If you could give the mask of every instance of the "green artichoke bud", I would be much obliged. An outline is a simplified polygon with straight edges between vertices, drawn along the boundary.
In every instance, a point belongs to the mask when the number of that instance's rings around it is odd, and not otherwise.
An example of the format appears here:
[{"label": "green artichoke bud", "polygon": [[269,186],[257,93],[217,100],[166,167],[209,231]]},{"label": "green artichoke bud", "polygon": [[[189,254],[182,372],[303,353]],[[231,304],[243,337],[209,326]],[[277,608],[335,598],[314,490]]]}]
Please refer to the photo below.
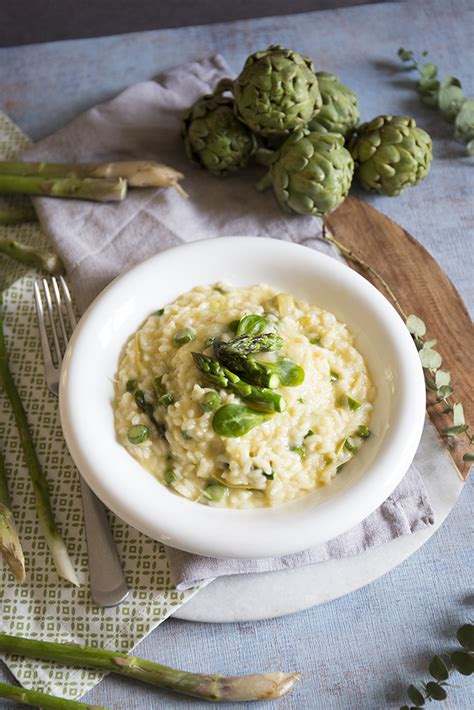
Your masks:
[{"label": "green artichoke bud", "polygon": [[417,127],[414,119],[404,116],[378,116],[368,123],[362,124],[352,138],[349,147],[353,156],[358,180],[365,189],[391,196],[396,196],[406,187],[417,184],[428,174],[432,158],[432,142],[428,133]]},{"label": "green artichoke bud", "polygon": [[253,131],[265,136],[276,134],[284,135],[307,124],[321,108],[321,97],[312,61],[291,50],[283,48],[278,45],[271,45],[267,50],[257,52],[248,57],[242,71],[233,84],[233,90],[237,116]]},{"label": "green artichoke bud", "polygon": [[324,72],[316,73],[322,100],[322,108],[315,118],[309,122],[308,127],[311,131],[339,133],[347,139],[357,125],[360,117],[358,97],[353,91],[338,81],[335,75]]},{"label": "green artichoke bud", "polygon": [[287,211],[307,215],[323,216],[338,207],[348,194],[352,180],[354,166],[350,152],[344,147],[344,138],[340,134],[311,132],[307,129],[299,129],[289,136],[275,155],[269,173],[257,188],[262,189],[271,184],[280,205]]},{"label": "green artichoke bud", "polygon": [[233,99],[217,95],[207,95],[200,98],[184,115],[182,125],[182,134],[185,144],[186,153],[192,162],[205,168],[215,175],[225,175],[245,166],[256,149],[256,140],[248,128],[236,118]]}]

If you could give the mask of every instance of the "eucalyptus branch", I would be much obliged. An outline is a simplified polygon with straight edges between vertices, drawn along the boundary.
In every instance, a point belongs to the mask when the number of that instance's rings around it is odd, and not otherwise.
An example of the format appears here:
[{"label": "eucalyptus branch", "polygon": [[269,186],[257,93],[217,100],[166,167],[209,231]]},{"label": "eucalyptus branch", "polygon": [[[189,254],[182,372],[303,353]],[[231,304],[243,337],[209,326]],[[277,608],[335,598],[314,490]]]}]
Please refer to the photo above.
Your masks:
[{"label": "eucalyptus branch", "polygon": [[434,680],[420,683],[420,688],[411,684],[406,691],[411,704],[402,706],[399,710],[413,710],[425,706],[425,700],[432,700],[441,701],[447,698],[448,679],[456,671],[467,676],[474,673],[474,625],[466,624],[457,629],[456,636],[462,648],[444,657],[438,655],[433,657],[429,665],[429,673]]},{"label": "eucalyptus branch", "polygon": [[[465,436],[470,446],[474,443],[474,439],[470,425],[465,420],[462,404],[456,401],[454,397],[454,391],[450,385],[451,375],[447,370],[441,370],[442,357],[435,349],[437,340],[425,340],[426,326],[422,319],[412,314],[407,315],[395,294],[382,275],[358,255],[328,232],[326,225],[323,220],[322,233],[322,238],[331,243],[345,256],[371,275],[377,281],[382,285],[397,311],[404,321],[412,336],[419,353],[421,364],[424,369],[426,386],[428,390],[435,391],[437,395],[436,403],[445,405],[443,413],[452,415],[452,425],[442,430],[442,434],[447,437]],[[474,453],[471,451],[464,454],[463,460],[467,462],[474,462]]]}]

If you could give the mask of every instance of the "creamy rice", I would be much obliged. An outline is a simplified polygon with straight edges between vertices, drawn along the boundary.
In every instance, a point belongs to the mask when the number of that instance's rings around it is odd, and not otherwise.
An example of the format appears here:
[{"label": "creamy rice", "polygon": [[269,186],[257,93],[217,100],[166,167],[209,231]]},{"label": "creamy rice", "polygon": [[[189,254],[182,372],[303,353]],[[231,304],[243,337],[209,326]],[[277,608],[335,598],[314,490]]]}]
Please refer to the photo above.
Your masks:
[{"label": "creamy rice", "polygon": [[[147,319],[127,344],[116,377],[115,424],[118,441],[159,481],[187,499],[218,507],[247,508],[282,504],[329,483],[365,440],[358,435],[369,422],[374,392],[364,359],[355,347],[346,325],[338,321],[333,314],[261,284],[246,289],[217,284],[195,288]],[[275,330],[284,339],[281,351],[257,354],[256,360],[272,362],[282,357],[291,358],[304,369],[304,381],[298,386],[276,388],[286,401],[286,409],[237,438],[221,436],[214,431],[212,424],[214,412],[204,412],[200,403],[206,392],[217,389],[208,383],[195,364],[191,353],[195,351],[213,356],[212,347],[206,347],[210,335],[227,340],[235,337],[228,325],[246,314],[267,314],[270,330]],[[152,405],[156,420],[164,425],[164,436],[160,436],[147,414],[137,407],[133,392],[127,391],[127,382],[134,380]],[[153,397],[153,379],[162,375],[162,384],[175,400],[167,407],[158,404]],[[127,434],[133,425],[146,425],[150,435],[142,443],[132,444]],[[230,391],[219,389],[221,405],[236,403],[254,406]],[[216,483],[225,484],[225,495],[218,502],[205,495],[206,487]],[[191,328],[196,338],[180,347],[173,337],[182,328]]]}]

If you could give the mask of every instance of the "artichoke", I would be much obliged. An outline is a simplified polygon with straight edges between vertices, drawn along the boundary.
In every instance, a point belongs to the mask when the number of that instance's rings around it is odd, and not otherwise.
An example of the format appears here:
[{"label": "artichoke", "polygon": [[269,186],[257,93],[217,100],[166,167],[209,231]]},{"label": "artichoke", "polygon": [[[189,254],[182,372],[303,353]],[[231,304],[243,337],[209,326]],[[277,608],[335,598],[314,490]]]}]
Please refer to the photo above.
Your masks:
[{"label": "artichoke", "polygon": [[321,108],[321,97],[312,62],[294,51],[272,44],[267,50],[257,52],[248,57],[242,71],[233,84],[233,90],[237,115],[251,130],[264,136],[273,135],[284,135],[307,124]]},{"label": "artichoke", "polygon": [[216,95],[207,95],[200,98],[184,115],[182,123],[182,134],[185,144],[186,153],[192,162],[205,168],[215,175],[225,175],[246,165],[256,148],[256,140],[249,129],[236,118],[233,99]]},{"label": "artichoke", "polygon": [[348,138],[357,125],[360,117],[358,97],[353,91],[338,81],[335,75],[324,72],[316,73],[322,100],[322,108],[315,118],[309,122],[308,127],[311,131],[329,132],[338,133]]},{"label": "artichoke", "polygon": [[352,138],[349,147],[354,159],[357,179],[365,189],[391,196],[396,196],[404,189],[421,181],[428,173],[432,158],[432,142],[428,133],[417,127],[414,119],[404,116],[378,116],[368,123],[362,124]]},{"label": "artichoke", "polygon": [[344,139],[340,134],[311,132],[307,129],[299,129],[289,136],[275,155],[268,174],[258,186],[261,190],[271,184],[277,199],[284,210],[306,215],[323,216],[338,207],[348,194],[352,180],[354,166],[350,152],[344,147]]}]

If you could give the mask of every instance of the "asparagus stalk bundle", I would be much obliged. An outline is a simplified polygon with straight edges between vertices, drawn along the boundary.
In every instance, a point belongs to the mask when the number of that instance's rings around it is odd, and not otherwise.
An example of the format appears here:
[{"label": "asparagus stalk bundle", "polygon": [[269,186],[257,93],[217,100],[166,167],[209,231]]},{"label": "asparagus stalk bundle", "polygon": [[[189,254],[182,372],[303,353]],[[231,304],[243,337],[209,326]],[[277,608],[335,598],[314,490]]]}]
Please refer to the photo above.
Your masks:
[{"label": "asparagus stalk bundle", "polygon": [[274,389],[280,385],[279,376],[269,364],[252,359],[249,354],[259,352],[267,352],[281,348],[282,342],[281,337],[275,334],[265,334],[252,337],[243,335],[228,342],[218,341],[214,342],[214,351],[217,358],[225,367],[239,375],[242,379],[260,386]]},{"label": "asparagus stalk bundle", "polygon": [[300,678],[299,674],[278,672],[229,677],[187,672],[179,670],[144,659],[118,652],[79,645],[43,642],[0,633],[0,651],[15,655],[58,662],[62,664],[96,669],[115,673],[184,694],[212,701],[231,702],[276,699],[291,691],[295,683]]},{"label": "asparagus stalk bundle", "polygon": [[107,710],[98,706],[85,704],[77,701],[56,697],[39,692],[31,690],[24,689],[18,686],[14,686],[3,683],[0,683],[0,696],[19,703],[38,707],[47,710]]},{"label": "asparagus stalk bundle", "polygon": [[11,571],[19,582],[25,581],[25,565],[23,552],[14,523],[6,477],[5,463],[0,450],[0,551]]},{"label": "asparagus stalk bundle", "polygon": [[25,176],[12,174],[4,174],[0,173],[0,193],[11,194],[24,194],[98,201],[103,202],[124,200],[127,192],[127,182],[121,178],[111,179],[80,178],[74,177],[44,177],[40,175],[29,175]]},{"label": "asparagus stalk bundle", "polygon": [[21,263],[35,267],[45,271],[51,274],[56,275],[64,273],[64,267],[60,257],[52,252],[46,251],[25,245],[15,240],[0,236],[0,253],[12,258]]},{"label": "asparagus stalk bundle", "polygon": [[28,206],[20,208],[0,208],[0,225],[13,225],[37,221],[36,213],[33,207]]},{"label": "asparagus stalk bundle", "polygon": [[0,385],[9,399],[15,418],[25,459],[34,488],[37,514],[48,545],[53,557],[58,574],[78,587],[79,584],[64,542],[56,525],[49,495],[48,483],[40,464],[28,424],[27,416],[9,367],[3,330],[3,298],[0,290]]},{"label": "asparagus stalk bundle", "polygon": [[192,353],[195,364],[208,381],[215,386],[230,390],[244,399],[249,401],[256,402],[273,411],[282,412],[286,407],[286,402],[282,396],[278,393],[269,388],[251,384],[243,381],[233,372],[224,367],[217,359],[195,352]]},{"label": "asparagus stalk bundle", "polygon": [[126,181],[129,187],[175,187],[183,196],[187,196],[179,184],[179,180],[183,179],[184,175],[167,165],[151,161],[124,161],[105,163],[46,163],[14,161],[0,161],[0,175],[27,177],[89,179],[112,180],[122,179]]}]

